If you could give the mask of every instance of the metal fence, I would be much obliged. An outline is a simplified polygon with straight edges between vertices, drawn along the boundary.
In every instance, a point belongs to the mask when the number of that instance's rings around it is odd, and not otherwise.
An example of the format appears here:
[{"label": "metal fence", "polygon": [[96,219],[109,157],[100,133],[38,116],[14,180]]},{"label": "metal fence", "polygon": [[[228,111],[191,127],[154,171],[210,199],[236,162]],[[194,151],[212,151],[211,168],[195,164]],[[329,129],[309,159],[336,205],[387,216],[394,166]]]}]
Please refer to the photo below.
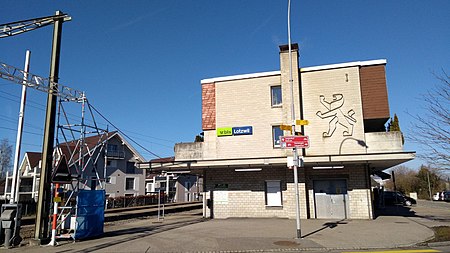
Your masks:
[{"label": "metal fence", "polygon": [[[136,196],[130,196],[112,197],[106,198],[106,202],[105,205],[106,209],[110,209],[128,207],[132,207],[149,205],[158,204],[158,196],[160,196],[160,203],[167,203],[167,197],[162,191],[160,194],[158,192],[152,193],[146,195]],[[36,214],[37,204],[34,200],[28,200],[19,202],[22,204],[22,217],[30,216],[34,216]],[[5,200],[0,200],[0,205],[5,203]]]},{"label": "metal fence", "polygon": [[151,193],[146,195],[134,196],[126,196],[114,197],[110,197],[106,199],[106,208],[109,209],[117,208],[130,207],[143,206],[147,205],[158,204],[158,196],[160,199],[160,203],[165,203],[167,198],[165,194],[163,193],[160,194],[156,192],[157,193]]},{"label": "metal fence", "polygon": [[[22,204],[22,209],[21,207],[23,217],[28,216],[32,216],[36,214],[37,203],[33,200],[30,200],[26,201],[21,201],[18,203]],[[5,202],[5,200],[1,200],[0,203],[2,205],[10,202]]]}]

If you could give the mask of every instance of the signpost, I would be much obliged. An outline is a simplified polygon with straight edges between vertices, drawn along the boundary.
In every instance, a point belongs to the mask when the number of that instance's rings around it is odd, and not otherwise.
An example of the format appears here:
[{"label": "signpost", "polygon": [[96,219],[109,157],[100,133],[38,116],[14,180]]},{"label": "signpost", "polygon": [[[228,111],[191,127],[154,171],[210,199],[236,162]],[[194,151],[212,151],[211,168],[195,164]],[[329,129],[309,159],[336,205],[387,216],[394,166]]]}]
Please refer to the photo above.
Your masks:
[{"label": "signpost", "polygon": [[284,148],[309,148],[309,137],[307,136],[281,136],[280,139],[281,147]]},{"label": "signpost", "polygon": [[292,132],[292,125],[280,125],[280,128],[281,130],[290,131]]},{"label": "signpost", "polygon": [[296,120],[296,124],[299,125],[309,125],[309,121],[307,120]]}]

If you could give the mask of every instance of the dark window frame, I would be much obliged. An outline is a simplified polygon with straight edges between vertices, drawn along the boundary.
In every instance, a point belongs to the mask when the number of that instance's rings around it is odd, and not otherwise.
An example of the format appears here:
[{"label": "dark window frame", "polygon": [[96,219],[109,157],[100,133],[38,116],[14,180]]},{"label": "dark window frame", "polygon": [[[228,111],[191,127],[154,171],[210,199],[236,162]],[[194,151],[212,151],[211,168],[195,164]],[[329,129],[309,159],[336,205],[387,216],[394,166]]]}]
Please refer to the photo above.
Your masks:
[{"label": "dark window frame", "polygon": [[[274,86],[270,86],[271,105],[273,107],[281,107],[283,103],[282,94],[282,89],[281,85],[272,85]],[[273,92],[277,91],[279,91],[279,94]]]},{"label": "dark window frame", "polygon": [[[135,186],[136,180],[134,177],[126,177],[125,180],[125,188],[126,192],[128,190],[135,190]],[[128,185],[129,181],[127,180],[132,180],[132,186],[131,188],[127,187],[130,185]]]},{"label": "dark window frame", "polygon": [[[280,180],[268,180],[264,181],[264,189],[265,201],[265,205],[269,207],[276,207],[283,206],[283,196],[282,185],[282,181]],[[278,182],[279,184],[280,200],[279,198],[280,204],[278,205],[268,205],[268,182]]]},{"label": "dark window frame", "polygon": [[[279,137],[282,136],[283,136],[283,130],[281,130],[280,125],[273,125],[272,128],[272,136],[273,148],[281,148],[281,142]],[[280,130],[278,138],[275,138],[277,133],[276,132],[278,128],[279,132]],[[278,145],[277,143],[278,141]]]}]

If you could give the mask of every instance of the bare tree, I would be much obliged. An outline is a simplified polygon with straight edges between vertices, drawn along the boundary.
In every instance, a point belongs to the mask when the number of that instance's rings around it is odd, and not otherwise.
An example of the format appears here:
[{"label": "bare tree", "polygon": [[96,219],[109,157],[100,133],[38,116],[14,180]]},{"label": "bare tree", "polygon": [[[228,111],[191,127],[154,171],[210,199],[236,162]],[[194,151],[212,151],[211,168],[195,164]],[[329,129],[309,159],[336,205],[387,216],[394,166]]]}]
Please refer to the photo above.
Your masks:
[{"label": "bare tree", "polygon": [[416,188],[417,182],[417,171],[403,165],[392,168],[395,173],[395,181],[396,186],[394,188],[394,184],[392,178],[391,179],[386,181],[386,188],[392,190],[395,188],[399,191],[404,193],[407,194],[411,192],[415,192],[417,187]]},{"label": "bare tree", "polygon": [[12,155],[12,146],[9,142],[8,139],[5,138],[0,141],[0,177],[2,178],[6,175],[6,171],[10,170]]},{"label": "bare tree", "polygon": [[407,194],[411,192],[417,192],[420,199],[429,199],[430,193],[434,193],[445,189],[445,178],[438,169],[427,166],[422,165],[418,171],[414,169],[402,165],[392,168],[395,173],[395,188],[392,178],[386,181],[385,188],[392,190],[396,189],[401,192]]},{"label": "bare tree", "polygon": [[423,95],[423,99],[426,111],[425,115],[412,115],[415,120],[411,132],[412,134],[406,138],[421,145],[424,149],[424,153],[418,155],[418,157],[426,161],[430,164],[443,170],[450,171],[450,77],[444,70],[442,75],[434,75],[437,79],[439,81],[434,88]]}]

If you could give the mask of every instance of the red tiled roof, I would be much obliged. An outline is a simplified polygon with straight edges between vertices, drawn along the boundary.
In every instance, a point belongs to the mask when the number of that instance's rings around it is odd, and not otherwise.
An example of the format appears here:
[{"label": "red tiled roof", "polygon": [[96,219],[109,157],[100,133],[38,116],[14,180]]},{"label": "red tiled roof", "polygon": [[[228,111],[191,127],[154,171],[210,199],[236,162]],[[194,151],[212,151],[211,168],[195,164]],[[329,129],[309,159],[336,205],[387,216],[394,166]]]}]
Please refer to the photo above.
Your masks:
[{"label": "red tiled roof", "polygon": [[38,152],[26,152],[26,156],[28,157],[29,164],[31,169],[32,168],[37,167],[39,165],[39,161],[40,161],[42,157],[42,153]]},{"label": "red tiled roof", "polygon": [[175,161],[175,157],[167,157],[163,158],[159,158],[150,160],[151,163],[168,163],[173,162]]},{"label": "red tiled roof", "polygon": [[[67,142],[58,144],[61,151],[66,157],[68,162],[70,163],[76,161],[79,157],[80,148],[78,140]],[[107,134],[91,136],[85,138],[84,140],[84,144],[83,153],[85,154],[90,150],[94,148],[98,145],[103,143],[107,140],[112,136],[118,132],[116,131],[112,131],[114,132],[108,132]],[[70,159],[71,157],[72,155],[72,160]]]}]

